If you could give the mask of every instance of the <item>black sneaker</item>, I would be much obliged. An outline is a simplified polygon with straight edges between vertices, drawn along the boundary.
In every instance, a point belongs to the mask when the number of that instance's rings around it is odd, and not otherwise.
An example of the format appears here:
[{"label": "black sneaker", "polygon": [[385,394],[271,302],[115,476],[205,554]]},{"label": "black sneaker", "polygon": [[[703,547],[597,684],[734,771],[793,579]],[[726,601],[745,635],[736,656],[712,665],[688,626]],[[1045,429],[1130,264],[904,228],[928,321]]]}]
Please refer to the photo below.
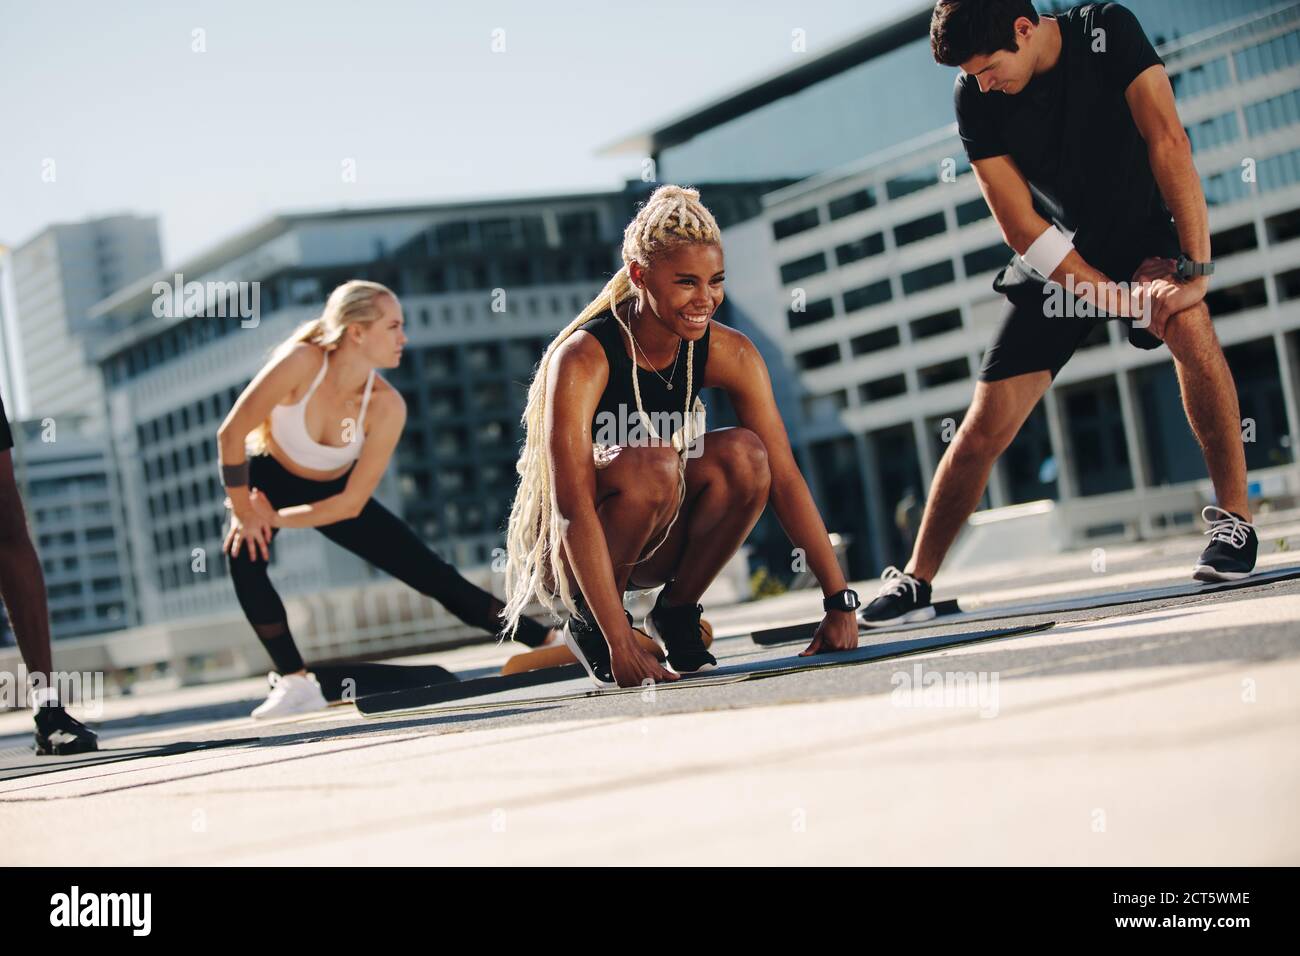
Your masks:
[{"label": "black sneaker", "polygon": [[[594,615],[584,603],[579,600],[578,607],[582,611],[583,621],[571,616],[562,631],[564,643],[582,665],[595,685],[602,689],[618,688],[618,684],[613,674],[609,648],[606,640],[595,621]],[[628,618],[630,624],[631,618],[629,613]]]},{"label": "black sneaker", "polygon": [[882,575],[882,584],[873,600],[858,612],[858,621],[866,627],[880,627],[897,624],[925,621],[935,617],[936,611],[931,602],[931,586],[929,582],[901,572],[895,567],[889,566]]},{"label": "black sneaker", "polygon": [[664,648],[670,668],[678,674],[697,673],[717,668],[717,661],[704,645],[701,634],[702,606],[698,604],[667,607],[662,603],[664,591],[661,590],[659,597],[644,622],[644,631]]},{"label": "black sneaker", "polygon": [[40,707],[35,713],[36,732],[34,750],[36,755],[46,755],[63,756],[98,751],[97,735],[83,724],[70,716],[62,707]]},{"label": "black sneaker", "polygon": [[1258,539],[1254,526],[1241,517],[1216,506],[1206,506],[1202,512],[1202,518],[1211,525],[1205,533],[1211,536],[1211,542],[1203,551],[1193,573],[1194,579],[1207,582],[1218,582],[1236,580],[1249,576],[1255,568],[1258,548]]}]

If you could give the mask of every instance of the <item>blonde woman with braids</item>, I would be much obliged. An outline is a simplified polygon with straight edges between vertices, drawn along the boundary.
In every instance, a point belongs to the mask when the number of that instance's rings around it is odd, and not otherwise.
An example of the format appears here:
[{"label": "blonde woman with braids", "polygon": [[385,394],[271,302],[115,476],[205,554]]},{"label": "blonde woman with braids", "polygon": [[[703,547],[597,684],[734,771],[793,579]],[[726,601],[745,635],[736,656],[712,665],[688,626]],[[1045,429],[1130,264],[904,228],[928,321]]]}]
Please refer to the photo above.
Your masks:
[{"label": "blonde woman with braids", "polygon": [[[622,266],[592,303],[552,341],[538,364],[525,411],[525,442],[517,467],[520,479],[508,526],[507,633],[534,599],[568,620],[562,635],[597,686],[633,686],[645,680],[669,680],[716,666],[700,635],[701,595],[749,534],[769,499],[793,544],[804,552],[827,597],[827,613],[805,654],[857,646],[856,595],[848,590],[814,501],[796,465],[764,362],[745,335],[712,319],[723,298],[723,253],[719,228],[694,189],[659,186],[624,231]],[[664,586],[643,626],[664,647],[671,673],[635,641],[621,597],[626,590]],[[740,427],[704,432],[699,390],[710,387],[726,391],[740,420]]]},{"label": "blonde woman with braids", "polygon": [[[252,713],[261,720],[317,710],[342,697],[342,687],[321,686],[307,670],[290,632],[284,606],[268,578],[269,544],[280,528],[311,528],[440,603],[462,620],[495,635],[500,628],[501,601],[471,583],[421,541],[416,533],[372,497],[401,435],[406,417],[405,400],[375,371],[397,367],[406,341],[402,311],[396,295],[379,283],[353,279],[330,294],[321,316],[302,325],[280,346],[239,397],[218,432],[222,476],[233,515],[223,546],[239,603],[276,667],[270,697]],[[519,640],[537,647],[553,637],[543,625],[525,618],[519,631]]]}]

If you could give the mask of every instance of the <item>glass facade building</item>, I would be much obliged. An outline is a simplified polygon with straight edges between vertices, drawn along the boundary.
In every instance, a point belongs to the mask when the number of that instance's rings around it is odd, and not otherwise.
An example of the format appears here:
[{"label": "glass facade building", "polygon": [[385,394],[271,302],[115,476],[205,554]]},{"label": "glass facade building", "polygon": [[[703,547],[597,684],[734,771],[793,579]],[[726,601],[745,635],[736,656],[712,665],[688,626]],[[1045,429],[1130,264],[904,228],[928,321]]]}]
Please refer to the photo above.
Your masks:
[{"label": "glass facade building", "polygon": [[[760,214],[727,224],[729,314],[758,328],[761,349],[797,397],[786,417],[831,529],[851,536],[851,573],[864,577],[907,559],[906,534],[895,519],[896,505],[927,487],[972,394],[982,355],[1005,307],[990,281],[1011,255],[980,193],[955,133],[952,94],[956,70],[935,65],[929,52],[929,3],[890,24],[622,145],[651,148],[660,180],[700,185],[707,202],[714,184],[763,183]],[[1300,71],[1300,5],[1230,0],[1132,0],[1128,3],[1165,61],[1210,209],[1212,248],[1219,266],[1207,299],[1239,388],[1243,418],[1252,424],[1246,454],[1257,495],[1299,491],[1292,440],[1297,428],[1297,351],[1300,345]],[[1168,352],[1133,350],[1107,322],[1082,346],[996,467],[985,496],[986,507],[1055,498],[1075,544],[1150,535],[1190,523],[1210,493],[1203,460],[1187,425]],[[768,555],[777,571],[779,533]],[[1040,13],[1058,11],[1066,4],[1039,4]]]}]

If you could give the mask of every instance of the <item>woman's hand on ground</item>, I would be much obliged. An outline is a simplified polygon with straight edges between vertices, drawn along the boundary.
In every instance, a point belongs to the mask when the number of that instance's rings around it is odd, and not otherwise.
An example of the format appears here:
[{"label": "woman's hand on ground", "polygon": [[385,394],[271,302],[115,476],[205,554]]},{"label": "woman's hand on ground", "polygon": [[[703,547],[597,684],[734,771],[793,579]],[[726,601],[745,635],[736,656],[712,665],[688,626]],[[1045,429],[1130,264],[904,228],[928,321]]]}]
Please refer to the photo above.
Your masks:
[{"label": "woman's hand on ground", "polygon": [[799,656],[808,656],[823,652],[845,651],[855,649],[858,645],[859,628],[854,611],[828,611],[814,635],[812,642]]},{"label": "woman's hand on ground", "polygon": [[660,665],[656,658],[638,644],[629,632],[625,640],[610,641],[611,666],[615,679],[620,687],[633,687],[644,684],[648,681],[653,683],[679,680],[679,675],[670,672]]}]

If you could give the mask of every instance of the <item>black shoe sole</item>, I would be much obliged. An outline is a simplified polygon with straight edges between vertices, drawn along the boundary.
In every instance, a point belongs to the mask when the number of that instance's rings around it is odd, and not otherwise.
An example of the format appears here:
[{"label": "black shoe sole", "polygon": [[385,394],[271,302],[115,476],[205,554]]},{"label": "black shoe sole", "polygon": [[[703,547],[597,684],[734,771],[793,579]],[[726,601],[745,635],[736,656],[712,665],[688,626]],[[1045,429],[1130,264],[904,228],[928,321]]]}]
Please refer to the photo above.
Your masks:
[{"label": "black shoe sole", "polygon": [[1209,565],[1198,564],[1193,570],[1193,579],[1208,583],[1215,583],[1239,580],[1246,578],[1252,575],[1254,571],[1241,572],[1221,571]]},{"label": "black shoe sole", "polygon": [[38,740],[34,746],[34,752],[36,756],[68,756],[95,752],[99,749],[96,741],[74,743],[56,746],[43,744]]}]

